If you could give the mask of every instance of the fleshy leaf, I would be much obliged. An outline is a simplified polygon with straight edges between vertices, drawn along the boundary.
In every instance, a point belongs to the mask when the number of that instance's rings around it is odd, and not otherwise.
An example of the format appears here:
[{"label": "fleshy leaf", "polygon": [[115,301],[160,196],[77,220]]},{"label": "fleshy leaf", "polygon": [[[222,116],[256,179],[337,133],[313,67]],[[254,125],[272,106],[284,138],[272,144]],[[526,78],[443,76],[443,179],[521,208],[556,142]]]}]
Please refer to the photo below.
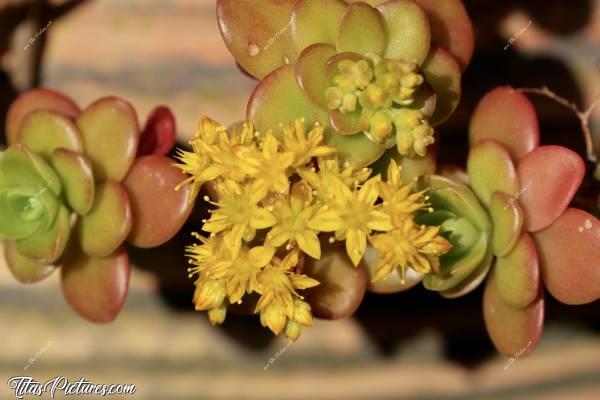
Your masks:
[{"label": "fleshy leaf", "polygon": [[35,195],[36,191],[30,188],[17,188],[0,190],[0,208],[2,211],[0,214],[0,238],[14,240],[26,238],[35,232],[41,226],[47,227],[50,224],[44,225],[41,205],[37,204],[34,206],[30,203],[30,199]]},{"label": "fleshy leaf", "polygon": [[87,158],[80,154],[62,148],[56,150],[52,155],[51,161],[53,166],[60,178],[64,187],[66,199],[70,207],[77,213],[84,216],[91,208],[94,200],[95,188],[94,179],[91,164]]},{"label": "fleshy leaf", "polygon": [[37,263],[44,264],[53,264],[60,258],[66,246],[69,239],[71,230],[70,219],[70,211],[62,205],[59,209],[58,214],[52,226],[47,230],[41,227],[29,237],[16,241],[16,250],[22,255]]},{"label": "fleshy leaf", "polygon": [[134,160],[137,151],[139,136],[139,130],[136,112],[128,102],[115,97],[105,97],[94,102],[83,111],[76,120],[83,140],[86,155],[92,163],[94,175],[100,180],[111,179],[119,181],[125,177]]},{"label": "fleshy leaf", "polygon": [[341,0],[298,0],[292,12],[291,32],[292,38],[297,48],[301,51],[311,45],[317,43],[322,43],[334,46],[336,42],[339,22],[344,14],[346,6],[345,2]]},{"label": "fleshy leaf", "polygon": [[433,88],[429,83],[425,82],[421,87],[417,93],[415,98],[413,102],[409,107],[420,111],[427,117],[432,117],[436,109],[437,103],[437,95]]},{"label": "fleshy leaf", "polygon": [[130,232],[132,225],[132,218],[130,202],[127,193],[120,183],[109,180],[98,186],[97,187],[93,205],[89,213],[81,217],[77,226],[77,232],[81,249],[88,255],[95,257],[104,257],[116,250],[123,242]]},{"label": "fleshy leaf", "polygon": [[173,160],[165,156],[153,155],[138,158],[123,183],[127,191],[130,199],[133,219],[131,232],[126,240],[135,246],[146,248],[154,247],[165,243],[175,235],[186,221],[194,205],[188,202],[189,190],[187,186],[177,191],[173,189],[182,179],[181,171],[173,166]]},{"label": "fleshy leaf", "polygon": [[332,128],[336,134],[344,136],[357,134],[363,131],[361,123],[361,112],[358,110],[352,113],[348,113],[344,114],[338,110],[333,110],[329,112],[329,122]]},{"label": "fleshy leaf", "polygon": [[[258,131],[265,132],[271,130],[275,133],[279,132],[279,124],[289,124],[299,118],[305,118],[307,126],[317,121],[326,126],[327,122],[327,114],[311,102],[299,86],[295,78],[294,66],[286,65],[276,70],[260,82],[252,94],[247,107],[247,119],[253,122]],[[281,107],[284,102],[286,107]]]},{"label": "fleshy leaf", "polygon": [[286,63],[295,62],[298,52],[291,38],[291,16],[296,0],[268,0],[258,3],[254,0],[217,0],[217,15],[220,30],[226,45],[238,63],[251,75],[258,79],[262,79],[272,71]]},{"label": "fleshy leaf", "polygon": [[356,269],[346,254],[343,247],[337,247],[324,248],[321,260],[315,260],[309,257],[305,258],[303,273],[319,281],[320,285],[306,290],[302,293],[312,308],[312,312],[315,317],[327,319],[339,319],[348,317],[354,313],[362,301],[366,290],[367,282],[367,270],[361,263]]},{"label": "fleshy leaf", "polygon": [[484,204],[489,205],[493,193],[497,191],[502,191],[508,194],[516,196],[520,188],[516,169],[512,161],[509,153],[505,146],[498,142],[493,140],[486,140],[478,143],[471,148],[467,162],[467,170],[470,180],[470,184],[477,196]]},{"label": "fleshy leaf", "polygon": [[354,52],[364,55],[371,53],[382,55],[386,49],[387,39],[385,24],[381,14],[377,10],[365,3],[356,3],[348,5],[339,23],[336,44],[337,52]]},{"label": "fleshy leaf", "polygon": [[22,94],[11,104],[6,117],[6,127],[7,143],[10,145],[18,142],[17,136],[23,119],[31,112],[37,110],[48,110],[56,112],[63,115],[68,118],[74,118],[79,114],[80,110],[78,106],[70,99],[59,93],[45,88],[39,88],[30,90]]},{"label": "fleshy leaf", "polygon": [[462,91],[461,82],[461,70],[459,64],[449,52],[439,47],[432,47],[430,52],[422,67],[425,79],[433,88],[437,94],[435,111],[430,120],[431,126],[436,126],[446,121],[454,112],[460,101]]},{"label": "fleshy leaf", "polygon": [[473,26],[470,18],[463,4],[462,0],[415,0],[426,13],[431,27],[431,39],[432,43],[445,49],[451,52],[459,62],[463,71],[469,63],[473,54],[475,43]]},{"label": "fleshy leaf", "polygon": [[66,252],[61,273],[63,293],[68,303],[83,317],[93,322],[100,323],[107,323],[114,320],[123,307],[128,291],[130,272],[130,266],[126,250],[122,247],[106,257],[100,258],[89,257],[74,246],[70,246]]},{"label": "fleshy leaf", "polygon": [[440,295],[446,298],[451,299],[461,297],[475,290],[484,280],[487,276],[493,262],[494,256],[492,249],[488,246],[485,256],[479,264],[468,277],[463,280],[459,285],[445,291],[440,292]]},{"label": "fleshy leaf", "polygon": [[13,276],[20,282],[26,284],[31,284],[36,283],[44,279],[52,273],[57,268],[53,265],[46,265],[37,263],[19,253],[16,249],[16,242],[8,240],[4,242],[4,254],[7,265]]},{"label": "fleshy leaf", "polygon": [[508,149],[515,163],[522,159],[525,155],[539,146],[539,129],[537,117],[534,107],[525,95],[509,87],[499,87],[487,93],[479,102],[471,118],[469,129],[470,142],[471,146],[484,139],[494,139],[504,144]]},{"label": "fleshy leaf", "polygon": [[401,59],[414,62],[420,65],[426,59],[429,52],[431,35],[429,22],[425,13],[416,3],[411,0],[390,0],[376,7],[384,18],[388,34],[388,43],[383,57],[390,59]]},{"label": "fleshy leaf", "polygon": [[536,149],[523,158],[518,167],[518,174],[521,181],[528,188],[521,191],[519,198],[526,216],[525,229],[532,232],[538,231],[547,227],[561,215],[568,206],[579,187],[585,174],[585,164],[579,155],[571,150],[560,146],[543,146]]},{"label": "fleshy leaf", "polygon": [[523,231],[523,234],[515,247],[506,255],[498,258],[493,272],[495,279],[497,293],[507,305],[516,308],[522,308],[528,306],[536,299],[540,289],[539,285],[540,279],[540,270],[536,246],[530,235]]},{"label": "fleshy leaf", "polygon": [[534,235],[538,250],[544,283],[550,294],[562,303],[574,305],[590,303],[600,298],[600,220],[582,210],[569,208],[549,227],[539,232]]},{"label": "fleshy leaf", "polygon": [[32,151],[49,160],[51,155],[56,148],[63,148],[71,150],[75,152],[82,152],[83,146],[79,132],[72,120],[55,112],[44,110],[38,110],[31,113],[23,120],[18,135],[18,142],[24,144]]},{"label": "fleshy leaf", "polygon": [[140,136],[139,147],[138,146],[137,157],[151,154],[164,155],[170,152],[175,145],[176,139],[176,123],[175,118],[170,109],[165,106],[158,106],[152,110],[148,117],[146,124]]},{"label": "fleshy leaf", "polygon": [[363,259],[363,263],[366,267],[368,272],[368,283],[367,290],[370,292],[384,294],[399,293],[410,289],[422,282],[424,275],[410,268],[407,268],[404,283],[402,282],[400,270],[397,268],[384,278],[374,283],[372,281],[372,277],[376,270],[379,260],[378,252],[370,246],[368,246]]},{"label": "fleshy leaf", "polygon": [[521,232],[524,221],[524,213],[516,199],[504,192],[498,191],[492,195],[489,208],[494,227],[492,246],[496,256],[505,256],[510,252],[519,240],[521,236]]},{"label": "fleshy leaf", "polygon": [[544,299],[542,290],[534,302],[525,308],[514,308],[505,303],[503,299],[497,292],[497,287],[492,273],[487,281],[483,301],[484,318],[488,333],[497,350],[505,356],[522,358],[528,355],[535,347],[539,341],[543,332],[544,316]]},{"label": "fleshy leaf", "polygon": [[435,152],[431,148],[425,157],[416,156],[414,157],[402,157],[395,148],[384,151],[386,152],[373,164],[369,167],[373,169],[373,175],[381,174],[383,179],[387,179],[387,170],[390,162],[393,158],[401,168],[401,181],[406,184],[410,183],[413,179],[421,176],[434,174],[436,169],[436,157]]},{"label": "fleshy leaf", "polygon": [[39,156],[28,149],[26,145],[18,144],[10,147],[3,153],[0,159],[0,168],[5,184],[9,186],[27,186],[38,190],[38,193],[49,190],[56,195],[61,194],[61,183],[58,177],[51,167]]},{"label": "fleshy leaf", "polygon": [[327,70],[327,63],[330,58],[336,54],[334,47],[326,44],[319,43],[307,47],[300,55],[295,67],[295,76],[298,83],[310,100],[322,108],[327,110],[327,99],[325,94],[327,89],[333,83],[328,79]]},{"label": "fleshy leaf", "polygon": [[385,151],[385,147],[370,140],[367,136],[362,133],[352,135],[344,136],[333,133],[329,130],[326,130],[324,142],[329,146],[336,148],[337,154],[341,160],[350,162],[354,167],[364,167],[376,161]]}]

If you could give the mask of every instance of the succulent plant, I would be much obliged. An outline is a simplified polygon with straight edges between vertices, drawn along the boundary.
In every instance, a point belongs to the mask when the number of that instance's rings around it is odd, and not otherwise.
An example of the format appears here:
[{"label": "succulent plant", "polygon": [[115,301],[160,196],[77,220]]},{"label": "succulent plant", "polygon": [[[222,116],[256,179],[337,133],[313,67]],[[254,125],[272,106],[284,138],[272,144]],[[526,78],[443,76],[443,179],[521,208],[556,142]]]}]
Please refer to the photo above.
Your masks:
[{"label": "succulent plant", "polygon": [[538,122],[533,106],[523,94],[510,88],[503,87],[492,90],[479,103],[472,117],[469,130],[471,147],[465,172],[455,170],[446,172],[446,176],[434,175],[423,178],[420,185],[429,189],[430,202],[435,211],[421,216],[419,222],[440,226],[443,234],[453,245],[452,250],[440,258],[441,268],[440,273],[424,276],[424,286],[449,298],[461,296],[475,289],[487,278],[483,303],[485,322],[491,338],[498,350],[507,356],[524,355],[531,352],[541,337],[544,317],[544,288],[560,302],[571,305],[588,303],[600,299],[600,221],[589,213],[568,206],[583,180],[585,165],[580,156],[565,147],[550,145],[540,146]]},{"label": "succulent plant", "polygon": [[339,157],[358,166],[366,166],[378,160],[387,148],[396,146],[398,153],[393,157],[402,165],[405,158],[429,158],[429,164],[435,163],[434,156],[426,149],[435,141],[433,127],[441,123],[452,114],[460,98],[462,69],[468,64],[473,50],[473,31],[470,20],[460,0],[446,0],[443,6],[432,0],[349,1],[335,0],[299,0],[269,1],[245,0],[219,0],[217,9],[220,28],[225,42],[241,67],[254,77],[261,80],[251,96],[246,117],[262,132],[303,117],[308,123],[319,122],[325,129],[325,143],[335,148]]},{"label": "succulent plant", "polygon": [[179,230],[191,211],[187,190],[176,192],[172,189],[181,179],[181,172],[172,166],[173,160],[165,155],[175,144],[175,120],[167,107],[158,107],[151,114],[144,130],[140,133],[136,112],[128,102],[115,97],[100,98],[82,111],[73,101],[59,93],[46,89],[36,89],[22,94],[10,107],[6,122],[8,148],[0,154],[0,237],[4,240],[7,263],[14,276],[23,283],[33,283],[43,279],[61,265],[62,288],[66,299],[81,316],[95,322],[108,322],[114,319],[122,308],[127,294],[130,269],[125,243],[144,248],[157,246],[167,241]]}]

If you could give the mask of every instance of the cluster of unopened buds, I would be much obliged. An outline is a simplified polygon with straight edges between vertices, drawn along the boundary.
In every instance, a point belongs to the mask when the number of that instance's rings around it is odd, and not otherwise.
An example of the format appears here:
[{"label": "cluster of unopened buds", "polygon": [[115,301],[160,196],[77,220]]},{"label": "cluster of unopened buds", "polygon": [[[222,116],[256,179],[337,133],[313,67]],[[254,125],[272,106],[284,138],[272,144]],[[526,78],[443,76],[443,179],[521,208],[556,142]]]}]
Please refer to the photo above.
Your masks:
[{"label": "cluster of unopened buds", "polygon": [[208,119],[203,119],[192,143],[193,152],[180,151],[178,167],[191,176],[181,184],[193,186],[191,193],[198,194],[203,184],[208,188],[203,199],[213,207],[202,228],[207,237],[196,234],[200,243],[189,247],[190,276],[197,276],[194,302],[197,310],[207,310],[211,323],[219,324],[224,321],[228,306],[244,301],[254,293],[260,295],[254,311],[260,313],[261,323],[278,335],[281,331],[292,340],[297,340],[303,326],[312,326],[311,306],[296,292],[319,285],[318,281],[301,273],[305,257],[320,259],[322,255],[321,240],[345,242],[346,253],[354,266],[358,266],[365,254],[368,241],[379,253],[379,261],[372,279],[377,282],[398,268],[403,276],[409,267],[423,274],[439,269],[438,257],[450,250],[451,244],[439,234],[439,228],[420,225],[414,222],[413,214],[420,210],[430,211],[425,192],[415,192],[415,181],[405,186],[400,179],[400,169],[394,161],[390,163],[385,180],[367,168],[355,168],[338,160],[333,148],[323,145],[323,127],[316,123],[307,133],[304,120],[297,120],[290,126],[281,127],[279,132],[256,132],[250,122],[230,131]]}]

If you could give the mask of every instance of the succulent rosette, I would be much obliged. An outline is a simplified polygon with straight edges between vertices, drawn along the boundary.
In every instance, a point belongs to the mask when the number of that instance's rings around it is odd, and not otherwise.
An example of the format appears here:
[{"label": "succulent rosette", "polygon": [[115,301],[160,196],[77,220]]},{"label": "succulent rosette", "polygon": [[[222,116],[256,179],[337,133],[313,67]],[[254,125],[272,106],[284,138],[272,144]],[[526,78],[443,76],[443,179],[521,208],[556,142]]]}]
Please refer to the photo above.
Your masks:
[{"label": "succulent rosette", "polygon": [[175,192],[172,187],[181,180],[181,172],[172,165],[173,160],[165,156],[175,144],[175,121],[168,108],[158,107],[152,112],[144,129],[141,133],[136,112],[128,102],[115,97],[100,98],[82,111],[73,101],[59,93],[46,89],[36,89],[24,93],[11,105],[6,122],[8,148],[0,156],[0,237],[4,239],[7,264],[15,277],[23,283],[35,283],[45,278],[60,266],[63,292],[67,300],[82,317],[95,322],[111,322],[123,307],[128,290],[130,267],[125,243],[142,248],[155,247],[169,240],[181,227],[191,211],[187,191]]},{"label": "succulent rosette", "polygon": [[470,20],[460,0],[445,1],[443,5],[431,0],[401,0],[360,2],[336,0],[287,0],[281,1],[219,0],[217,9],[220,28],[227,45],[241,67],[252,76],[261,80],[252,95],[247,108],[247,119],[255,124],[258,131],[264,131],[302,117],[309,123],[320,122],[325,129],[325,144],[335,148],[340,158],[360,167],[372,164],[389,148],[396,147],[396,158],[402,166],[404,158],[419,159],[421,171],[431,173],[435,168],[434,155],[427,149],[435,142],[433,126],[440,124],[452,114],[460,98],[462,69],[468,64],[473,50],[473,31]]},{"label": "succulent rosette", "polygon": [[588,303],[600,299],[600,221],[589,213],[569,206],[584,177],[585,165],[580,156],[565,147],[550,145],[540,146],[538,122],[533,106],[523,94],[510,88],[498,88],[488,93],[479,103],[472,117],[469,131],[471,147],[466,172],[446,170],[445,176],[435,175],[423,178],[421,184],[427,188],[434,211],[418,218],[419,222],[440,226],[442,233],[453,245],[452,250],[440,258],[441,270],[424,278],[424,286],[450,298],[463,295],[473,290],[487,278],[483,302],[485,322],[492,341],[500,352],[508,356],[529,354],[538,342],[542,334],[544,315],[544,288],[560,302],[572,305]]}]

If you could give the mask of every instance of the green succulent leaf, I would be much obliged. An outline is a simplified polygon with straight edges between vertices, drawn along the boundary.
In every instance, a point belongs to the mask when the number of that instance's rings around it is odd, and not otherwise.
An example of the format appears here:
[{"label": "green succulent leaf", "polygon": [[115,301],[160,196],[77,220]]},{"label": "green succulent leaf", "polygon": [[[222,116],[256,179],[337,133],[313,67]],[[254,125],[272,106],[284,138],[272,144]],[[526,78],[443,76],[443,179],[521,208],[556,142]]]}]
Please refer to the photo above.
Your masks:
[{"label": "green succulent leaf", "polygon": [[293,10],[291,20],[291,35],[297,49],[301,51],[311,45],[317,43],[322,43],[334,46],[336,42],[339,22],[344,14],[346,7],[346,3],[341,0],[298,0]]},{"label": "green succulent leaf", "polygon": [[62,287],[64,295],[68,303],[83,317],[93,322],[100,323],[108,323],[115,319],[123,307],[128,291],[130,273],[131,269],[126,249],[121,247],[106,257],[98,258],[88,256],[75,246],[69,246],[66,252],[61,271]]},{"label": "green succulent leaf", "polygon": [[508,254],[519,241],[525,217],[523,211],[518,202],[514,197],[510,196],[506,193],[499,191],[492,195],[489,208],[490,213],[494,226],[492,247],[496,256],[504,256]]},{"label": "green succulent leaf", "polygon": [[508,194],[515,196],[521,191],[520,187],[518,175],[509,153],[505,146],[498,142],[493,140],[487,140],[480,142],[471,148],[467,162],[467,170],[470,180],[471,187],[481,201],[485,205],[489,206],[492,194],[497,191],[502,191]]},{"label": "green succulent leaf", "polygon": [[515,308],[523,308],[533,303],[536,299],[539,293],[540,287],[540,270],[536,246],[530,235],[524,232],[515,246],[506,256],[498,257],[494,271],[497,295],[508,305]]},{"label": "green succulent leaf", "polygon": [[18,141],[26,146],[33,152],[42,156],[45,160],[49,160],[55,149],[62,148],[81,153],[83,149],[82,141],[78,130],[74,123],[68,118],[55,112],[47,110],[39,110],[31,113],[23,120],[18,136]]},{"label": "green succulent leaf", "polygon": [[363,132],[361,121],[361,112],[357,110],[351,113],[347,113],[345,114],[338,110],[333,110],[329,112],[329,122],[331,127],[336,134],[344,136],[357,134]]},{"label": "green succulent leaf", "polygon": [[43,206],[38,202],[30,202],[30,199],[35,195],[36,191],[31,188],[19,187],[21,188],[4,189],[0,190],[0,208],[2,211],[0,214],[0,235],[3,239],[16,240],[25,238],[30,236],[41,226],[43,226],[43,215],[44,211]]},{"label": "green succulent leaf", "polygon": [[4,243],[4,254],[7,265],[13,276],[20,282],[26,284],[31,284],[39,282],[51,274],[56,268],[54,265],[50,265],[40,264],[20,254],[16,248],[16,242],[11,240],[6,240]]},{"label": "green succulent leaf", "polygon": [[336,54],[335,48],[329,45],[320,43],[307,47],[301,54],[295,66],[295,75],[299,85],[311,101],[323,109],[327,109],[328,103],[325,93],[332,83],[327,74],[327,61]]},{"label": "green succulent leaf", "polygon": [[429,22],[425,13],[418,5],[411,0],[391,0],[377,6],[377,8],[383,17],[388,35],[387,47],[382,55],[386,58],[391,59],[400,59],[415,62],[420,65],[427,57],[429,51],[431,36]]},{"label": "green succulent leaf", "polygon": [[31,235],[16,242],[16,250],[22,255],[39,264],[53,264],[61,257],[69,239],[71,230],[70,217],[70,212],[66,207],[60,206],[57,217],[52,225],[48,230],[41,226]]},{"label": "green succulent leaf", "polygon": [[77,232],[80,245],[85,254],[94,257],[103,257],[109,255],[120,246],[131,231],[132,223],[132,216],[130,203],[128,195],[122,185],[110,179],[97,187],[93,205],[89,213],[81,217],[77,226]]},{"label": "green succulent leaf", "polygon": [[459,65],[452,55],[447,51],[438,47],[433,47],[423,65],[423,73],[427,82],[432,86],[437,95],[435,111],[430,119],[431,126],[438,126],[447,120],[454,112],[460,101],[462,91],[461,82],[462,73]]},{"label": "green succulent leaf", "polygon": [[490,245],[488,247],[485,256],[479,264],[468,277],[463,280],[459,285],[445,291],[440,292],[440,295],[446,298],[451,299],[461,297],[471,292],[481,285],[481,284],[488,275],[494,259],[494,255]]},{"label": "green succulent leaf", "polygon": [[337,154],[342,161],[347,161],[357,168],[367,166],[379,159],[386,149],[385,147],[374,142],[365,135],[360,133],[354,135],[344,136],[339,135],[329,130],[325,132],[325,143],[330,146],[336,148]]},{"label": "green succulent leaf", "polygon": [[96,101],[85,109],[79,116],[76,121],[82,136],[86,156],[92,163],[94,175],[100,180],[110,179],[120,181],[124,178],[132,164],[136,155],[140,132],[136,112],[128,102],[115,97],[107,97]]},{"label": "green succulent leaf", "polygon": [[8,111],[6,119],[6,129],[7,141],[9,145],[15,144],[19,142],[18,136],[20,128],[24,118],[28,116],[31,112],[38,110],[46,110],[53,111],[67,118],[74,118],[79,114],[80,110],[78,106],[70,99],[59,93],[45,88],[38,88],[27,91],[19,96],[11,105]]},{"label": "green succulent leaf", "polygon": [[377,10],[365,3],[356,3],[348,5],[339,23],[336,46],[338,52],[353,52],[365,55],[371,53],[380,55],[384,53],[387,45],[387,35],[384,21],[381,14]]},{"label": "green succulent leaf", "polygon": [[59,178],[50,166],[39,156],[29,150],[26,145],[18,144],[10,147],[0,157],[0,170],[3,177],[3,184],[9,187],[27,186],[39,191],[44,191],[49,190],[56,195],[60,195],[61,191],[61,184]]},{"label": "green succulent leaf", "polygon": [[71,208],[80,215],[86,215],[92,206],[94,200],[95,188],[94,180],[91,163],[87,158],[82,155],[72,151],[63,148],[57,150],[52,154],[51,161],[53,166],[60,178],[64,187],[66,200]]}]

